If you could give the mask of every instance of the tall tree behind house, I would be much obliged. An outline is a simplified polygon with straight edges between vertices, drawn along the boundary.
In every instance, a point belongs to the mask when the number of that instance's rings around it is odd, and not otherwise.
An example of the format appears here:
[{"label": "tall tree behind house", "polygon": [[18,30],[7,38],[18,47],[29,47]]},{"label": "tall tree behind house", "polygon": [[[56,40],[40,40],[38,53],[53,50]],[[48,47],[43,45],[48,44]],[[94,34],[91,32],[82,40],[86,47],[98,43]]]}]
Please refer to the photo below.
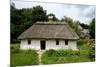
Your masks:
[{"label": "tall tree behind house", "polygon": [[28,8],[18,9],[14,6],[16,5],[11,4],[10,6],[11,10],[10,8],[11,16],[10,14],[11,24],[11,42],[13,42],[17,40],[17,38],[20,34],[31,26],[34,24],[32,23],[35,23],[37,21],[47,21],[47,16],[46,12],[41,6],[37,6],[32,8]]}]

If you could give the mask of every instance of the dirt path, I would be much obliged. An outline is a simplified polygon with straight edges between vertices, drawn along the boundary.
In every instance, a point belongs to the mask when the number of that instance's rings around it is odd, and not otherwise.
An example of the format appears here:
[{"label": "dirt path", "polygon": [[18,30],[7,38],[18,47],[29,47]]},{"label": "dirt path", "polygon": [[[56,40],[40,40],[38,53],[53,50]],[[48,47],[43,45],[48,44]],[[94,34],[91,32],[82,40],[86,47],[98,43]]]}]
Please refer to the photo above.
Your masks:
[{"label": "dirt path", "polygon": [[39,65],[42,65],[41,57],[44,51],[45,50],[40,50],[36,53],[40,54],[38,56],[39,61]]}]

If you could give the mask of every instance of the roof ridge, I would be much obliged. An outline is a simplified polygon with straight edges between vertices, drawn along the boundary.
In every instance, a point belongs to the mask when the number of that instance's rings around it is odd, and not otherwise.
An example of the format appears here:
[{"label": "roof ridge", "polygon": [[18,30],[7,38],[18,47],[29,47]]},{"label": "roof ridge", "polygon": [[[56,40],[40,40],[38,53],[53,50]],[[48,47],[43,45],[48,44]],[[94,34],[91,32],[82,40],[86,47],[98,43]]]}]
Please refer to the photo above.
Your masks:
[{"label": "roof ridge", "polygon": [[50,22],[37,22],[34,24],[53,24],[51,25],[55,24],[53,25],[57,24],[64,25],[68,23],[64,22],[60,22],[54,21],[55,22],[48,21]]}]

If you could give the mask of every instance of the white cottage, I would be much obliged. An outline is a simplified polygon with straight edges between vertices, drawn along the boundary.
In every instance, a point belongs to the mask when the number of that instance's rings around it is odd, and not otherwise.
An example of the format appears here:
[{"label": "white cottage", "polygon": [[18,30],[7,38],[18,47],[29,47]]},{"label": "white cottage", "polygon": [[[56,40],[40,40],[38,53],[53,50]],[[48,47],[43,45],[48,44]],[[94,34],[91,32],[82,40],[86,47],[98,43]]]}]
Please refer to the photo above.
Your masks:
[{"label": "white cottage", "polygon": [[79,38],[77,34],[68,26],[69,25],[63,22],[58,22],[60,23],[56,22],[38,22],[34,24],[31,26],[31,27],[21,34],[21,35],[17,38],[21,40],[20,48],[23,49],[34,49],[38,50],[53,49],[70,49],[75,50],[79,49],[77,47],[77,41]]}]

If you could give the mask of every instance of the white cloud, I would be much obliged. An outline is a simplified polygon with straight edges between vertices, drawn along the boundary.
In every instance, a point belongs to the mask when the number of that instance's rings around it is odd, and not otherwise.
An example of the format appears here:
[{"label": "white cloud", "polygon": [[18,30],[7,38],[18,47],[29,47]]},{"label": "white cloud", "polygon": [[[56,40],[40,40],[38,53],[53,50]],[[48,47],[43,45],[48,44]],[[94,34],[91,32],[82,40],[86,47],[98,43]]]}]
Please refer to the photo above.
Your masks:
[{"label": "white cloud", "polygon": [[91,6],[87,8],[83,11],[83,15],[86,17],[93,17],[95,14],[95,6]]},{"label": "white cloud", "polygon": [[18,9],[25,8],[32,8],[33,6],[40,5],[46,10],[47,10],[47,14],[52,13],[53,13],[57,16],[56,17],[60,19],[64,17],[62,16],[66,16],[70,17],[75,20],[79,20],[80,22],[90,24],[86,22],[90,22],[95,15],[95,6],[91,5],[82,5],[68,4],[56,4],[52,3],[54,4],[48,3],[44,3],[30,2],[15,1],[13,1],[15,4],[16,8],[20,8]]}]

